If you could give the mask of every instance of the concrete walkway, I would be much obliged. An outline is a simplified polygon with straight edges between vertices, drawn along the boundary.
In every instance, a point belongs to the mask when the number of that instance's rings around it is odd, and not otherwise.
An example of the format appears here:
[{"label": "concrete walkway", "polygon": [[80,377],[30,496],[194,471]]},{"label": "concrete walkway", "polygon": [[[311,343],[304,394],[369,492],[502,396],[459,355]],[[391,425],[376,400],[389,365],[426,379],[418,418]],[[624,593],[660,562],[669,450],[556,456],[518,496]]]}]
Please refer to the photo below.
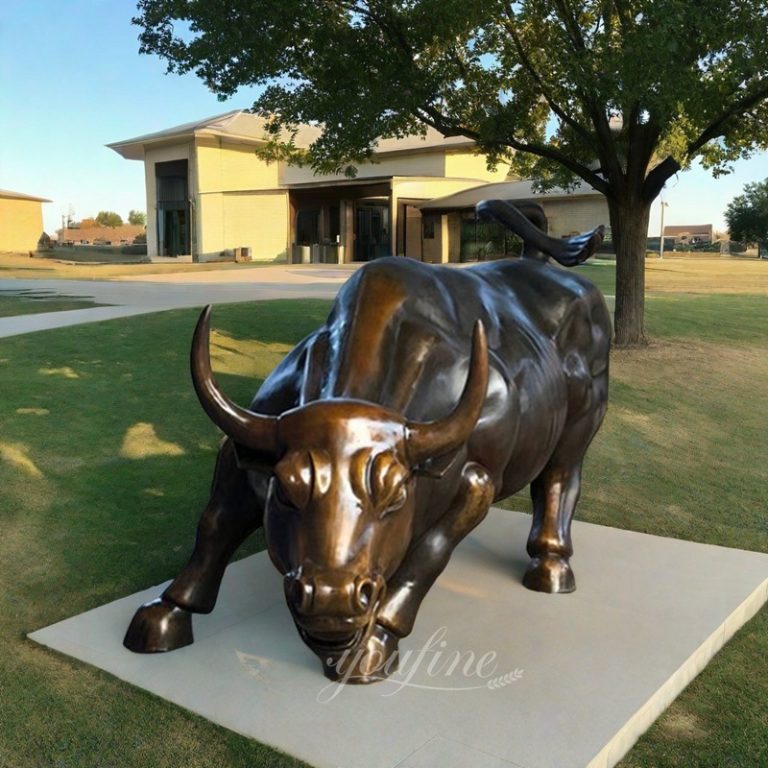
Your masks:
[{"label": "concrete walkway", "polygon": [[[318,298],[329,299],[334,298],[340,287],[361,265],[350,265],[292,265],[269,266],[243,270],[218,270],[203,272],[154,274],[108,280],[0,279],[0,293],[30,292],[85,299],[108,306],[0,318],[0,338],[44,330],[180,308],[201,307],[207,304],[222,304],[277,299]],[[606,296],[609,308],[613,309],[613,296]]]},{"label": "concrete walkway", "polygon": [[333,265],[296,265],[258,268],[250,270],[220,270],[190,274],[162,274],[104,281],[9,279],[0,280],[0,292],[32,292],[87,299],[107,306],[0,318],[0,338],[38,331],[178,308],[199,307],[209,304],[233,303],[272,299],[333,298],[356,268]]}]

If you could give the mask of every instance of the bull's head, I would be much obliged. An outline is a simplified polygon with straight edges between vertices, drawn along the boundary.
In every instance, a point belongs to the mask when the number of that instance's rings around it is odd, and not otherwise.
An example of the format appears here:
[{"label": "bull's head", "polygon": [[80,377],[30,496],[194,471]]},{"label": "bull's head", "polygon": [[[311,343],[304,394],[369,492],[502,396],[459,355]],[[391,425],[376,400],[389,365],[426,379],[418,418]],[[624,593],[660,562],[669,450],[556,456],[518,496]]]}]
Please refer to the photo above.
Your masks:
[{"label": "bull's head", "polygon": [[259,414],[236,405],[221,392],[212,375],[209,352],[210,307],[201,314],[194,336],[191,357],[192,378],[199,398],[209,417],[234,441],[242,455],[249,451],[268,458],[273,470],[268,489],[264,520],[268,550],[272,560],[283,575],[287,602],[304,640],[316,651],[330,653],[352,647],[372,624],[386,592],[387,582],[402,561],[412,539],[415,475],[428,461],[454,451],[467,441],[478,419],[484,402],[488,378],[487,342],[481,322],[475,325],[469,373],[459,403],[447,417],[430,423],[416,423],[387,408],[360,400],[334,399],[314,401],[276,416]]}]

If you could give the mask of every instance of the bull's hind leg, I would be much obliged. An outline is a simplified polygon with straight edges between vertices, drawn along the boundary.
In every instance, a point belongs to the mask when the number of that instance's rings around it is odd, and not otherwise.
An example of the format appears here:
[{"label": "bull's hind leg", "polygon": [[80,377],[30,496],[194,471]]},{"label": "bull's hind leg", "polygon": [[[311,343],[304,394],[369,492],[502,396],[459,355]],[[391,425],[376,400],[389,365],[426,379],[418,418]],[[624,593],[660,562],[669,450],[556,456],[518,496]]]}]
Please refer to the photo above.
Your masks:
[{"label": "bull's hind leg", "polygon": [[533,503],[533,523],[526,549],[531,558],[522,583],[531,590],[553,593],[567,593],[575,590],[575,579],[569,561],[573,551],[570,529],[573,514],[580,491],[581,462],[572,468],[548,467],[531,483],[531,495]]},{"label": "bull's hind leg", "polygon": [[237,548],[247,537],[262,525],[263,507],[249,483],[246,473],[237,467],[233,444],[226,438],[219,452],[209,501],[199,520],[194,550],[187,564],[161,596],[138,609],[126,633],[123,645],[134,652],[149,653],[169,651],[191,644],[193,640],[191,613],[208,613],[213,610],[226,566]]},{"label": "bull's hind leg", "polygon": [[570,419],[564,430],[562,438],[546,467],[531,484],[531,496],[533,504],[533,522],[527,545],[527,550],[531,559],[522,583],[531,590],[553,593],[568,593],[575,590],[575,578],[569,562],[573,549],[571,538],[571,522],[580,495],[582,462],[587,449],[602,421],[606,409],[607,389],[607,372],[594,378],[586,389],[586,395],[577,399],[582,408],[575,409],[578,414]]}]

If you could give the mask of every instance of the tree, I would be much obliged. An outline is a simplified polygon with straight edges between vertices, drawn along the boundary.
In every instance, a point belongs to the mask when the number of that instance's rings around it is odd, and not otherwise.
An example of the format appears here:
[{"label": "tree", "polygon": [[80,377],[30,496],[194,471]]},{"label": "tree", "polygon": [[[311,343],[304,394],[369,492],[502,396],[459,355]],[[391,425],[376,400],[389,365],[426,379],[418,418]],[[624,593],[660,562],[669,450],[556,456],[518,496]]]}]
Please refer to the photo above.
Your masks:
[{"label": "tree", "polygon": [[[615,332],[617,344],[644,343],[644,257],[650,206],[670,177],[698,157],[717,174],[727,171],[729,162],[767,144],[768,65],[765,50],[768,22],[763,0],[614,0],[522,0],[513,3],[502,0],[284,0],[278,4],[264,0],[139,0],[141,52],[159,54],[177,74],[193,71],[220,97],[232,96],[242,85],[266,86],[253,108],[268,119],[273,156],[303,159],[319,171],[338,170],[368,157],[377,138],[417,134],[430,125],[447,136],[463,135],[474,139],[492,163],[511,161],[514,172],[537,179],[543,186],[570,185],[580,178],[606,196],[617,259]],[[299,123],[317,122],[324,130],[305,157],[290,142]]]},{"label": "tree", "polygon": [[768,178],[765,181],[746,185],[742,194],[734,198],[726,209],[725,216],[729,229],[730,238],[749,243],[757,243],[758,249],[758,257],[762,259],[765,246],[768,241]]},{"label": "tree", "polygon": [[80,221],[79,226],[80,229],[84,229],[95,228],[99,225],[94,218],[85,218]]},{"label": "tree", "polygon": [[146,226],[146,216],[144,212],[135,210],[130,210],[128,216],[128,223],[132,225],[139,225]]},{"label": "tree", "polygon": [[117,213],[110,211],[100,211],[96,217],[96,221],[99,226],[114,228],[123,225],[123,220]]}]

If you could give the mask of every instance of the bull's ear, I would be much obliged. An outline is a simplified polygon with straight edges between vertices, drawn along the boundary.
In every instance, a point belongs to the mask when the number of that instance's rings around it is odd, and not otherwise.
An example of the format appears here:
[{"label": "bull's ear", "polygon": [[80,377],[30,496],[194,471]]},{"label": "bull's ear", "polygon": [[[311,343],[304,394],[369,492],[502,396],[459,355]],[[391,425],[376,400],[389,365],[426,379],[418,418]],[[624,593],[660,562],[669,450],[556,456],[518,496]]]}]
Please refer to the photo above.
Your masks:
[{"label": "bull's ear", "polygon": [[256,450],[240,444],[235,443],[235,456],[238,468],[245,470],[254,470],[271,471],[274,465],[275,461],[274,455]]},{"label": "bull's ear", "polygon": [[434,479],[441,479],[455,463],[458,457],[458,451],[452,454],[444,455],[440,457],[429,459],[419,466],[414,467],[413,472],[414,474]]}]

